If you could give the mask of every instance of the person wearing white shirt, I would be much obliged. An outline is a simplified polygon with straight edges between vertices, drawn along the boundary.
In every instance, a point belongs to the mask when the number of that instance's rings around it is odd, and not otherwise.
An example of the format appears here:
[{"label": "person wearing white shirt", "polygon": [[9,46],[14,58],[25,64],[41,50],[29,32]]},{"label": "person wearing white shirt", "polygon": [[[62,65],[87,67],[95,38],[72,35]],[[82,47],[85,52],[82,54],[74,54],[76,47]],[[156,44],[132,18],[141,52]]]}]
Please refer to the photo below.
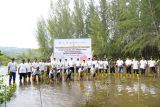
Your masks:
[{"label": "person wearing white shirt", "polygon": [[144,77],[145,75],[145,73],[147,65],[147,61],[143,59],[145,58],[143,56],[142,59],[140,61],[140,67],[141,73]]},{"label": "person wearing white shirt", "polygon": [[82,80],[83,79],[83,75],[86,70],[87,72],[88,67],[87,69],[87,64],[85,60],[83,60],[81,64],[81,66],[79,70],[78,71],[78,80]]},{"label": "person wearing white shirt", "polygon": [[88,68],[88,72],[89,74],[92,66],[92,62],[90,58],[88,58],[87,64]]},{"label": "person wearing white shirt", "polygon": [[90,70],[91,73],[90,78],[92,80],[94,80],[96,71],[95,65],[93,65]]},{"label": "person wearing white shirt", "polygon": [[33,76],[32,74],[33,78],[33,81],[36,81],[36,76],[38,76],[38,80],[40,80],[40,68],[39,63],[36,58],[35,60],[32,64],[33,70]]},{"label": "person wearing white shirt", "polygon": [[119,73],[118,77],[121,78],[122,78],[123,74],[122,76],[123,68],[123,62],[124,64],[123,60],[122,60],[119,58],[116,63],[118,67],[118,73]]},{"label": "person wearing white shirt", "polygon": [[32,66],[30,62],[30,59],[28,59],[26,63],[27,71],[27,75],[29,83],[30,81],[30,79],[32,71]]},{"label": "person wearing white shirt", "polygon": [[95,73],[99,72],[98,71],[98,61],[94,59],[92,59],[92,66],[95,66]]},{"label": "person wearing white shirt", "polygon": [[130,79],[131,77],[131,72],[132,60],[128,58],[127,58],[125,62],[126,68],[126,72],[127,70],[126,74],[126,78],[128,78],[129,73],[130,75]]},{"label": "person wearing white shirt", "polygon": [[136,75],[137,73],[137,78],[139,78],[139,62],[135,59],[137,58],[134,58],[132,63],[133,67],[133,72],[134,70],[133,78],[135,73]]},{"label": "person wearing white shirt", "polygon": [[78,71],[81,65],[81,63],[78,57],[76,63],[75,61],[76,67],[76,73],[78,73]]},{"label": "person wearing white shirt", "polygon": [[57,62],[57,66],[56,69],[57,67],[56,72],[56,78],[57,80],[61,80],[61,75],[63,66],[62,59],[59,59],[59,62]]},{"label": "person wearing white shirt", "polygon": [[148,63],[150,70],[151,71],[155,74],[153,76],[155,79],[156,75],[156,61],[152,59],[152,56],[150,60]]},{"label": "person wearing white shirt", "polygon": [[74,62],[72,57],[69,62],[69,65],[71,72],[75,73],[74,72]]},{"label": "person wearing white shirt", "polygon": [[56,68],[57,64],[56,58],[54,58],[51,64],[52,66],[52,68]]},{"label": "person wearing white shirt", "polygon": [[23,59],[21,64],[19,65],[18,72],[20,76],[20,84],[22,82],[22,78],[23,78],[23,82],[27,82],[24,80],[26,80],[27,72],[27,67],[25,63],[25,60]]},{"label": "person wearing white shirt", "polygon": [[108,64],[107,58],[103,60],[103,68],[105,71],[105,73],[108,73],[108,68],[109,62]]},{"label": "person wearing white shirt", "polygon": [[16,76],[17,66],[17,65],[14,58],[13,58],[10,60],[12,61],[8,63],[8,67],[9,75],[9,83],[11,86],[12,77],[13,79],[13,83],[15,83]]},{"label": "person wearing white shirt", "polygon": [[99,59],[98,64],[99,73],[102,73],[103,67],[103,62],[104,61],[100,60]]},{"label": "person wearing white shirt", "polygon": [[67,77],[66,80],[71,80],[71,76],[73,72],[74,74],[74,62],[72,57],[69,62],[69,69],[67,73]]},{"label": "person wearing white shirt", "polygon": [[65,59],[64,64],[64,73],[68,72],[69,67],[69,63],[68,63],[67,59]]}]

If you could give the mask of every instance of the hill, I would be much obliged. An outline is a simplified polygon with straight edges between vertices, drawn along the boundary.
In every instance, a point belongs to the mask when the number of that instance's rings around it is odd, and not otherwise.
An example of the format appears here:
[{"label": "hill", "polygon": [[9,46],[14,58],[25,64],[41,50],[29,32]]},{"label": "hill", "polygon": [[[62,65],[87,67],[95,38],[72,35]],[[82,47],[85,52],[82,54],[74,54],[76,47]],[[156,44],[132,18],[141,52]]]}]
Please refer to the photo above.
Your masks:
[{"label": "hill", "polygon": [[2,53],[6,53],[4,54],[11,56],[16,56],[21,54],[27,51],[29,48],[24,48],[10,47],[0,47],[0,51],[1,49]]}]

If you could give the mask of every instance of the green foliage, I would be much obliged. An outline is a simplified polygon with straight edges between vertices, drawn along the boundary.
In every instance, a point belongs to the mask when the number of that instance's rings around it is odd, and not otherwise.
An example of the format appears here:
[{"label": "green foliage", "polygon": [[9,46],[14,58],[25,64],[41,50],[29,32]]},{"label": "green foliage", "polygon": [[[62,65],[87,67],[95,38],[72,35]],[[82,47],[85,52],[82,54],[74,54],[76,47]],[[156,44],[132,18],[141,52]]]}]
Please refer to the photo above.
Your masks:
[{"label": "green foliage", "polygon": [[8,56],[4,54],[0,51],[0,65],[7,65],[8,61],[9,61],[9,57]]},{"label": "green foliage", "polygon": [[0,84],[0,102],[1,104],[6,101],[9,101],[13,95],[16,90],[16,84],[11,85],[7,86],[5,84],[3,78],[5,78],[1,76],[0,79],[1,77]]},{"label": "green foliage", "polygon": [[72,38],[85,38],[90,37],[92,40],[92,49],[97,56],[102,56],[106,55],[110,57],[124,57],[128,56],[133,57],[139,57],[143,56],[148,57],[150,56],[157,57],[160,55],[160,13],[160,0],[114,0],[110,1],[104,0],[100,0],[95,3],[95,0],[73,0],[71,3],[70,0],[58,0],[55,9],[51,2],[50,14],[47,20],[42,19],[38,21],[37,28],[37,39],[39,43],[40,49],[44,57],[51,54],[53,47],[53,39]]}]

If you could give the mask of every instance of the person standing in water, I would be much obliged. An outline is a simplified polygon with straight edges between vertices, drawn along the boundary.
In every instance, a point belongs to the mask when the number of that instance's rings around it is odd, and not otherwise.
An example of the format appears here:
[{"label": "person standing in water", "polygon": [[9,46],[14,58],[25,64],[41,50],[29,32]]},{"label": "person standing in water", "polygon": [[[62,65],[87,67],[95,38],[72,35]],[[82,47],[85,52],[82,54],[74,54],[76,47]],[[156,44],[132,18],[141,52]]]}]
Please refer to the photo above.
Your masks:
[{"label": "person standing in water", "polygon": [[26,65],[27,69],[27,74],[28,82],[32,81],[30,80],[32,71],[32,66],[30,62],[30,59],[27,59]]},{"label": "person standing in water", "polygon": [[147,68],[147,62],[144,58],[143,56],[142,59],[140,61],[140,65],[141,75],[144,76],[145,76],[146,66]]},{"label": "person standing in water", "polygon": [[150,70],[150,71],[154,73],[153,76],[154,80],[156,77],[156,72],[157,74],[156,69],[156,61],[152,59],[152,56],[150,60],[148,63]]},{"label": "person standing in water", "polygon": [[126,77],[127,79],[129,74],[131,79],[131,72],[132,60],[128,58],[127,58],[125,62],[126,68],[126,72],[127,70],[126,75]]},{"label": "person standing in water", "polygon": [[134,71],[133,76],[134,79],[134,75],[136,74],[138,79],[139,79],[139,64],[138,60],[135,59],[137,58],[134,58],[132,63],[133,67],[133,73]]},{"label": "person standing in water", "polygon": [[17,65],[14,58],[13,59],[12,57],[11,62],[8,63],[8,67],[9,77],[9,83],[11,86],[12,77],[13,79],[13,83],[15,83],[16,76],[17,66]]},{"label": "person standing in water", "polygon": [[124,64],[123,60],[122,60],[119,58],[116,63],[118,67],[118,77],[121,78],[122,78],[123,74],[122,75],[123,71],[123,62]]},{"label": "person standing in water", "polygon": [[20,64],[18,68],[18,72],[20,76],[20,83],[22,83],[22,79],[23,77],[23,82],[26,82],[27,71],[27,67],[25,63],[25,60],[23,59],[21,64]]}]

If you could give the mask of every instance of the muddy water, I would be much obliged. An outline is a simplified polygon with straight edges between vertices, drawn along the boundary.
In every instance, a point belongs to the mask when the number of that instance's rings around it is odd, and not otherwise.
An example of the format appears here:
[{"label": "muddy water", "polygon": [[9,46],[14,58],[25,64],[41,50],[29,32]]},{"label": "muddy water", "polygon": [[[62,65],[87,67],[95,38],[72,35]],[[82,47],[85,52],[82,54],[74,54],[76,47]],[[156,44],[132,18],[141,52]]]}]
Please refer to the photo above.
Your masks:
[{"label": "muddy water", "polygon": [[[78,81],[64,82],[66,81],[60,82],[55,82],[47,84],[41,83],[31,83],[21,84],[17,83],[17,90],[11,100],[11,101],[7,102],[7,107],[81,107],[85,106],[87,100],[93,107],[160,107],[160,79],[154,80],[151,79],[151,77],[145,77],[138,80],[139,79],[121,79],[108,77],[108,78],[100,80],[92,81]],[[0,105],[1,106],[3,107],[5,105]]]}]

